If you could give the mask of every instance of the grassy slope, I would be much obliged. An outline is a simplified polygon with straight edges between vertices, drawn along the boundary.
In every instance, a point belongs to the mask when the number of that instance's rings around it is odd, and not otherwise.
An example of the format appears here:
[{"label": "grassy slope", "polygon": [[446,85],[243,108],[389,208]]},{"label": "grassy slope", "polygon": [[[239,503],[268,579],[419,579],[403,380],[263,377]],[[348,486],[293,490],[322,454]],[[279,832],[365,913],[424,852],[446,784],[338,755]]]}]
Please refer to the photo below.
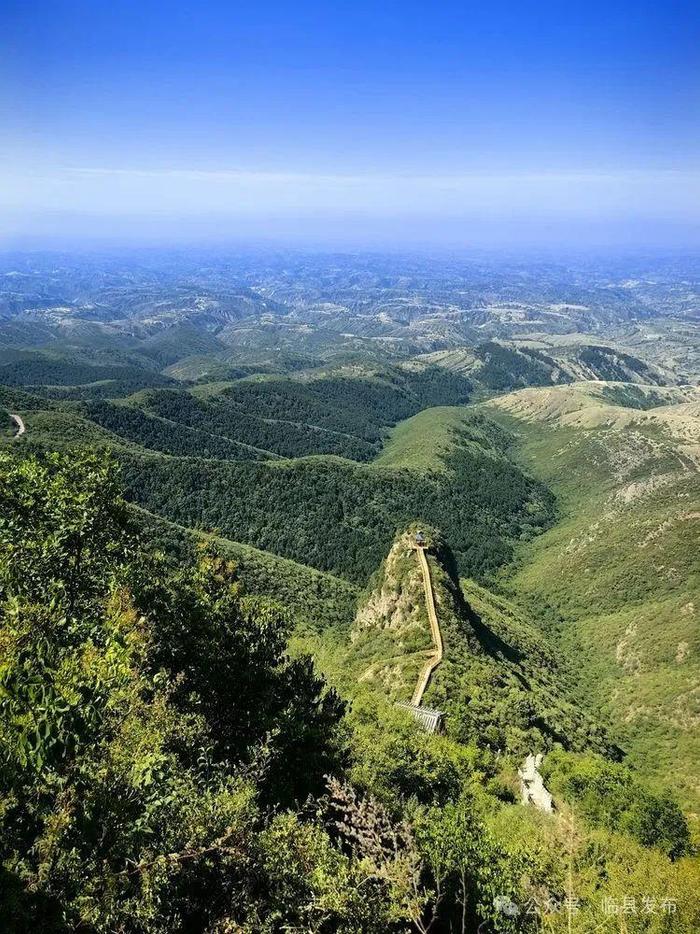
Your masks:
[{"label": "grassy slope", "polygon": [[560,501],[562,518],[556,526],[520,549],[520,568],[508,584],[518,597],[552,607],[561,620],[560,640],[564,652],[580,665],[581,687],[588,701],[609,716],[635,764],[650,777],[675,786],[687,805],[696,810],[700,804],[700,640],[697,626],[700,589],[698,569],[700,502],[700,477],[694,459],[700,449],[700,422],[694,402],[643,412],[604,405],[590,385],[517,392],[490,403],[488,410],[520,433],[522,457],[528,469],[553,487]]},{"label": "grassy slope", "polygon": [[451,451],[454,445],[453,433],[463,427],[467,419],[465,406],[440,406],[425,410],[399,423],[392,431],[379,456],[373,463],[379,466],[386,467],[408,467],[416,469],[435,470],[444,469],[443,456]]}]

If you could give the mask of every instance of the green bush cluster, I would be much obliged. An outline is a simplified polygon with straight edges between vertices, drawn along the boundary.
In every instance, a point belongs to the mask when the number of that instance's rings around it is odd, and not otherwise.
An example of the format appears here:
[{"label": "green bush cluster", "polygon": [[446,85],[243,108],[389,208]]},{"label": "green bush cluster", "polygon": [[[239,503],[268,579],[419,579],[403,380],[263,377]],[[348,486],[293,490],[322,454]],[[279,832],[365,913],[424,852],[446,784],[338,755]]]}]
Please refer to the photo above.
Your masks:
[{"label": "green bush cluster", "polygon": [[575,754],[558,751],[547,758],[544,769],[545,776],[552,789],[576,804],[578,811],[594,825],[628,834],[643,845],[656,847],[672,858],[677,858],[689,852],[690,836],[687,822],[677,803],[667,794],[655,794],[642,784],[629,767],[591,754]]}]

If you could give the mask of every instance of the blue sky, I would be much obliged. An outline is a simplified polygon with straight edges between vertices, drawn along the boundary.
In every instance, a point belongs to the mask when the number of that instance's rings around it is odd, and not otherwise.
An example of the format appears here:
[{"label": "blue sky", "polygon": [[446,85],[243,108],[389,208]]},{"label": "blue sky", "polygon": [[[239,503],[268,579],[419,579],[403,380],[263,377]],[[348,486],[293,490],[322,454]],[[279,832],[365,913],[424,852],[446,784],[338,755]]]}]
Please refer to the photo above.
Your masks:
[{"label": "blue sky", "polygon": [[504,242],[697,243],[700,238],[700,4],[658,2],[358,3],[140,2],[11,2],[0,11],[0,105],[4,129],[0,165],[0,196],[5,206],[0,236],[159,239],[271,237],[319,241],[437,243]]}]

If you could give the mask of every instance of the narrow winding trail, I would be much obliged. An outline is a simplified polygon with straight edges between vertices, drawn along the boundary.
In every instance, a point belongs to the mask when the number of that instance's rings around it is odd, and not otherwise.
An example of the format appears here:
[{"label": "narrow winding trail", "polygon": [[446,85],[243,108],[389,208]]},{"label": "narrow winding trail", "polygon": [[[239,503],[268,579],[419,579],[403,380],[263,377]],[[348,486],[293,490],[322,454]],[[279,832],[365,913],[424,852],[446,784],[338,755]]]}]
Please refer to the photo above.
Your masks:
[{"label": "narrow winding trail", "polygon": [[436,611],[431,577],[424,546],[416,543],[415,548],[422,571],[426,606],[431,629],[432,640],[434,645],[434,651],[426,661],[422,670],[411,701],[412,706],[419,707],[433,671],[441,663],[443,656],[443,644]]},{"label": "narrow winding trail", "polygon": [[10,418],[14,421],[17,427],[17,431],[14,437],[19,437],[26,432],[26,427],[24,423],[22,418],[17,414],[10,414]]}]

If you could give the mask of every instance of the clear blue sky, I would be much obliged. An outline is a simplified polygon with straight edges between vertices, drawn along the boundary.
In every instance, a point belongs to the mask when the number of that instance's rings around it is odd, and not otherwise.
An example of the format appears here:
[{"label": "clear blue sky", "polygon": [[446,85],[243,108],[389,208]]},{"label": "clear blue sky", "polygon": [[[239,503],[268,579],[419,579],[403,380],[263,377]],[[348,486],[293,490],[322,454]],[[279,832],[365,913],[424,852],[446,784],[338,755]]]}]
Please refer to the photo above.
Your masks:
[{"label": "clear blue sky", "polygon": [[700,5],[696,2],[430,2],[279,3],[101,0],[5,1],[0,12],[0,103],[3,127],[0,194],[6,209],[1,235],[125,237],[137,240],[219,236],[441,242],[580,240],[619,242],[698,242],[700,225]]}]

